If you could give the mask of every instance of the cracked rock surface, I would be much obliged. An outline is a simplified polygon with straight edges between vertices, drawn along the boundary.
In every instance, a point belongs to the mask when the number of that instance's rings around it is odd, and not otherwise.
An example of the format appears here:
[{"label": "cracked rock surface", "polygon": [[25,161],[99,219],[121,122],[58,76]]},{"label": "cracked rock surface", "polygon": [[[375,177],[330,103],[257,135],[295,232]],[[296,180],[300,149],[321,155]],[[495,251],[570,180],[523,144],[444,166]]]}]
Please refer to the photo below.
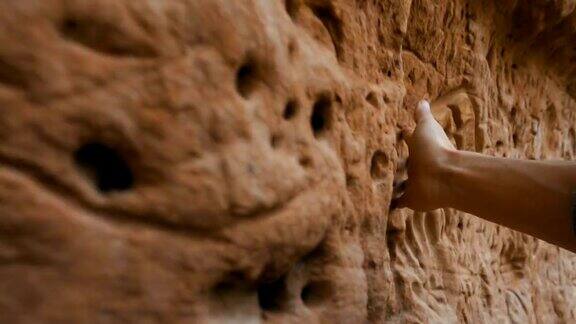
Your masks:
[{"label": "cracked rock surface", "polygon": [[0,323],[213,323],[225,322],[344,323],[382,322],[399,323],[567,323],[576,322],[576,258],[571,253],[535,239],[450,209],[423,214],[389,208],[396,169],[409,155],[399,130],[415,125],[411,116],[416,102],[423,97],[432,100],[434,113],[458,148],[513,158],[574,160],[576,156],[576,1],[478,0],[433,1],[415,0],[140,0],[0,0]]}]

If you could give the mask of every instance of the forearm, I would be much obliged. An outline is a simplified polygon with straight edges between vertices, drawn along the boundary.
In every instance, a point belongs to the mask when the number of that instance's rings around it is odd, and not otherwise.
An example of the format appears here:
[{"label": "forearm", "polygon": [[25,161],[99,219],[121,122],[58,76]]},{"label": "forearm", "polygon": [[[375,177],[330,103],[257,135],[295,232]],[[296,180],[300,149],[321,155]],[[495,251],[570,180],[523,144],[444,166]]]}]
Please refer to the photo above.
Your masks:
[{"label": "forearm", "polygon": [[488,220],[531,235],[576,252],[576,237],[573,232],[571,214],[571,194],[576,188],[576,163],[515,160],[491,157],[469,152],[448,151],[443,176],[446,188],[445,205],[470,213]]}]

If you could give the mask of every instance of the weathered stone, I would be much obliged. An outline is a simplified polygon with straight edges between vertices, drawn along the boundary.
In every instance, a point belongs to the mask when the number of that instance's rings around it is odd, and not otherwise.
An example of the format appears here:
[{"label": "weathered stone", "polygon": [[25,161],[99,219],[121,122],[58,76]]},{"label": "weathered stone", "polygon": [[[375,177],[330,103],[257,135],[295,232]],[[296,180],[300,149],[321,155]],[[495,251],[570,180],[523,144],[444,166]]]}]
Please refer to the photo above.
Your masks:
[{"label": "weathered stone", "polygon": [[448,209],[425,214],[389,209],[395,171],[408,155],[400,130],[414,125],[412,114],[417,99],[432,99],[435,113],[459,148],[500,156],[540,159],[575,159],[576,1],[285,0],[140,0],[21,0],[0,2],[0,292],[0,323],[179,323],[231,321],[244,322],[516,322],[576,322],[576,258],[570,253],[530,237]]}]

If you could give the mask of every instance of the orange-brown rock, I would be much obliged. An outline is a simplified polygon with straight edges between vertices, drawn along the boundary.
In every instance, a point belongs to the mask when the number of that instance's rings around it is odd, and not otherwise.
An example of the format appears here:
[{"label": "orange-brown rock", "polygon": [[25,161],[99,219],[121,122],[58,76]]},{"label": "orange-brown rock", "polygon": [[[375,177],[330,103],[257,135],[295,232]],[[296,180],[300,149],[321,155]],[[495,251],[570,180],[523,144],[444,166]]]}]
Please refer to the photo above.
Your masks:
[{"label": "orange-brown rock", "polygon": [[141,0],[0,0],[0,323],[125,323],[281,322],[564,323],[576,322],[576,258],[570,253],[530,237],[448,209],[425,214],[389,209],[395,170],[409,154],[399,130],[413,126],[414,103],[422,97],[432,100],[435,113],[459,148],[500,156],[537,159],[574,159],[576,154],[576,1],[420,0]]}]

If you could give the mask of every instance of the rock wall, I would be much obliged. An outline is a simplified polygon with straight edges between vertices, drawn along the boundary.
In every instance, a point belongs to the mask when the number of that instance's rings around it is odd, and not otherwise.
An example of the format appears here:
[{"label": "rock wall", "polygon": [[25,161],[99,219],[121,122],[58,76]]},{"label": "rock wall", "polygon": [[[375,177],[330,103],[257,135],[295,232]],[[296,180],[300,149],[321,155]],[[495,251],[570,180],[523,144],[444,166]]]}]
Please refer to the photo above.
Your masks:
[{"label": "rock wall", "polygon": [[576,257],[562,249],[450,209],[423,214],[389,208],[396,169],[409,155],[400,130],[414,125],[411,115],[416,101],[424,97],[433,101],[433,110],[459,148],[499,156],[539,159],[575,159],[576,150],[576,2],[571,0],[456,0],[452,1],[394,0],[141,0],[19,0],[0,3],[0,323],[137,323],[276,322],[567,323],[576,321]]}]

